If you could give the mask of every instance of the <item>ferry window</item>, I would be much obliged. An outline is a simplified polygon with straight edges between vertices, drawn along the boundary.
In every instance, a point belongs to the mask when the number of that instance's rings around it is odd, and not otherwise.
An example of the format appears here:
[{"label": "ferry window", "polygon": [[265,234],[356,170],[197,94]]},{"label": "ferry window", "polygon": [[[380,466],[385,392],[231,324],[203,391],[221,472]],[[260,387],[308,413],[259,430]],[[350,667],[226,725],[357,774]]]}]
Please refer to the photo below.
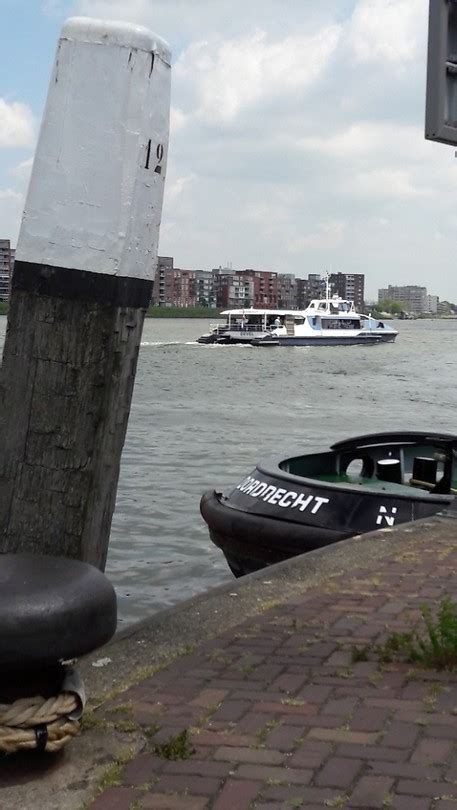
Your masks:
[{"label": "ferry window", "polygon": [[319,309],[321,310],[325,310],[326,308],[326,304],[327,303],[323,302],[319,304]]}]

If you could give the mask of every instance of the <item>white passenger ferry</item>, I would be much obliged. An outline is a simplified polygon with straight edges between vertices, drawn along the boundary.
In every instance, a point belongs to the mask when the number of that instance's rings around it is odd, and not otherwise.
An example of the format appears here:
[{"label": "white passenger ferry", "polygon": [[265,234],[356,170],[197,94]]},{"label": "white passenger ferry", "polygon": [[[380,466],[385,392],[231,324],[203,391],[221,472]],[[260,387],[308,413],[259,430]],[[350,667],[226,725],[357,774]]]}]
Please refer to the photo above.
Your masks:
[{"label": "white passenger ferry", "polygon": [[226,310],[220,314],[225,317],[225,323],[212,326],[210,331],[199,338],[198,343],[235,344],[249,344],[254,346],[359,345],[393,342],[399,333],[388,324],[369,315],[360,314],[356,312],[353,302],[336,296],[329,297],[328,286],[326,298],[312,300],[305,310],[238,309]]}]

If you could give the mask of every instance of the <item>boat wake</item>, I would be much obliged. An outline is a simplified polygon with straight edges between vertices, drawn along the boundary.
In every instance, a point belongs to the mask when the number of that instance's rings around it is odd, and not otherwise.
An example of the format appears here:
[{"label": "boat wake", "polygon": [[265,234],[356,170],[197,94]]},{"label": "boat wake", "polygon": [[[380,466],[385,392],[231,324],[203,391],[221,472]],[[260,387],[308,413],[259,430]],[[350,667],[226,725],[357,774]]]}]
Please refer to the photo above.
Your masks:
[{"label": "boat wake", "polygon": [[[140,345],[142,347],[163,347],[180,345],[185,346],[194,346],[199,347],[200,345],[197,340],[186,341],[182,340],[168,341],[142,341]],[[208,347],[207,345],[205,348],[213,348],[217,349],[226,348],[230,345],[231,349],[247,348],[252,349],[252,345],[248,343],[246,344],[212,344]]]},{"label": "boat wake", "polygon": [[[232,350],[233,348],[240,349],[240,348],[247,349],[252,349],[254,348],[251,343],[239,344],[234,343],[230,344],[216,343],[211,344],[205,344],[205,349],[227,349],[229,346]],[[185,345],[189,345],[196,346],[200,347],[202,344],[197,340],[185,342]]]},{"label": "boat wake", "polygon": [[186,345],[190,342],[184,341],[142,341],[140,345],[142,347],[159,347],[163,346],[182,345]]}]

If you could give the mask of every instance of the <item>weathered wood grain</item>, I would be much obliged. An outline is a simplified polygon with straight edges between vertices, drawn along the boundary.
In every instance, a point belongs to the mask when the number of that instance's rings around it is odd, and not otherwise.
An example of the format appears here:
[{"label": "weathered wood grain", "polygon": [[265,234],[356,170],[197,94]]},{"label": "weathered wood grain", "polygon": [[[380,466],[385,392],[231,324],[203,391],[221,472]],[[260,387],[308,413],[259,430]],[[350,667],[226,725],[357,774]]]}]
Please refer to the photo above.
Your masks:
[{"label": "weathered wood grain", "polygon": [[0,552],[27,551],[62,555],[87,561],[104,569],[119,474],[121,453],[126,433],[145,311],[36,295],[21,291],[13,291],[10,303],[8,323],[0,380]]}]

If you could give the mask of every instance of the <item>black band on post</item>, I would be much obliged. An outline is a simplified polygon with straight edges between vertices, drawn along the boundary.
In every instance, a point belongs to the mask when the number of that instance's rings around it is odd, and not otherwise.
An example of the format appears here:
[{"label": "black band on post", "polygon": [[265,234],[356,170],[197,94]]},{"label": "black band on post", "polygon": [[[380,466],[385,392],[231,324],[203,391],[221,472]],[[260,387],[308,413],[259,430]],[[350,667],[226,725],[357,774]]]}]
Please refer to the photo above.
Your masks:
[{"label": "black band on post", "polygon": [[150,305],[153,282],[149,280],[118,276],[102,273],[86,271],[22,261],[15,261],[12,282],[12,289],[17,291],[28,292],[43,296],[57,297],[69,300],[78,300],[92,302],[104,305],[118,307],[146,308]]}]

